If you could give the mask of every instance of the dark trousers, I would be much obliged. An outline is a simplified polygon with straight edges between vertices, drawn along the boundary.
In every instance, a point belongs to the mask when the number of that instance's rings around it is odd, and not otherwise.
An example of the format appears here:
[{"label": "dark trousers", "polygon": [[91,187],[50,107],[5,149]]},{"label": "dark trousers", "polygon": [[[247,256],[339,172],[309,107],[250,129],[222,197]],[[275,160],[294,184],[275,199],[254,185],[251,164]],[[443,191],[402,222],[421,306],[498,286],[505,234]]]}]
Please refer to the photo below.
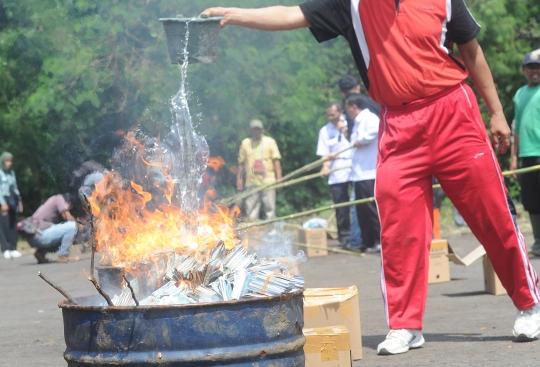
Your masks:
[{"label": "dark trousers", "polygon": [[[338,231],[338,235],[340,244],[344,244],[349,241],[350,235],[350,208],[348,207],[334,209],[336,210],[336,218]],[[350,182],[343,183],[335,184],[330,185],[330,189],[332,194],[334,203],[337,204],[349,201],[349,192]]]},{"label": "dark trousers", "polygon": [[17,246],[18,235],[16,229],[16,211],[10,208],[6,216],[0,215],[0,243],[2,252],[7,251],[12,251],[16,250]]},{"label": "dark trousers", "polygon": [[[520,178],[522,202],[525,210],[534,215],[540,214],[540,172],[538,171],[522,174]],[[540,164],[540,157],[526,157],[522,159],[522,169]]]},{"label": "dark trousers", "polygon": [[[376,204],[374,201],[366,204],[357,205],[356,208],[359,225],[362,233],[362,247],[366,248],[375,246],[380,243],[380,224]],[[357,200],[374,197],[374,188],[375,180],[366,180],[362,181],[358,181],[354,182],[355,195]]]}]

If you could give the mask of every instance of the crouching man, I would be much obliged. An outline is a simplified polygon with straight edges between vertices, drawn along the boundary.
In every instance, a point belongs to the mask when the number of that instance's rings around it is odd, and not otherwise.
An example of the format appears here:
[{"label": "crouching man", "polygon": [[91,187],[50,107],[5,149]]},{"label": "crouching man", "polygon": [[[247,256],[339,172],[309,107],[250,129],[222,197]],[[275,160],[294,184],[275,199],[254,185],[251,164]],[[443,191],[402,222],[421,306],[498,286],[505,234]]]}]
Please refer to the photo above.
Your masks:
[{"label": "crouching man", "polygon": [[31,217],[38,223],[39,231],[27,239],[30,246],[37,249],[34,255],[39,263],[46,263],[50,261],[46,259],[46,253],[50,253],[58,251],[58,262],[65,263],[72,261],[79,261],[78,257],[70,255],[70,249],[79,230],[82,230],[82,226],[78,223],[70,212],[73,206],[74,198],[70,193],[53,195],[44,204],[43,203]]}]

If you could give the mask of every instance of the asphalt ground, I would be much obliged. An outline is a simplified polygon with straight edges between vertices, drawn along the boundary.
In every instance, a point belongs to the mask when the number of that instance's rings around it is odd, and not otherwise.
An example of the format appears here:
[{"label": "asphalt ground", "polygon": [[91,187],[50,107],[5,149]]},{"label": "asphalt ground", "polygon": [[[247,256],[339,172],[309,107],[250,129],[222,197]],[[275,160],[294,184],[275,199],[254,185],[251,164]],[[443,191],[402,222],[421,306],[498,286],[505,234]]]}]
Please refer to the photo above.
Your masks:
[{"label": "asphalt ground", "polygon": [[[451,264],[451,282],[430,285],[424,324],[424,334],[426,341],[424,347],[401,355],[384,357],[376,355],[376,348],[388,332],[385,320],[379,282],[380,266],[380,255],[368,255],[362,258],[338,254],[330,254],[324,257],[312,258],[300,265],[301,274],[306,278],[306,287],[335,287],[355,285],[359,288],[364,360],[354,362],[353,366],[538,366],[540,358],[540,341],[517,343],[511,333],[516,310],[507,296],[495,296],[484,293],[482,263],[478,261],[467,268]],[[80,262],[65,264],[57,263],[38,265],[31,253],[14,260],[0,259],[0,366],[26,366],[30,367],[67,366],[62,356],[65,348],[61,310],[56,306],[63,297],[37,277],[37,272],[41,271],[64,288],[75,297],[96,294],[87,277],[90,256],[84,253]],[[467,233],[453,235],[448,238],[458,254],[466,254],[478,245],[473,236]],[[540,271],[540,258],[532,258],[532,265]],[[526,235],[527,241],[531,242],[531,235]]]}]

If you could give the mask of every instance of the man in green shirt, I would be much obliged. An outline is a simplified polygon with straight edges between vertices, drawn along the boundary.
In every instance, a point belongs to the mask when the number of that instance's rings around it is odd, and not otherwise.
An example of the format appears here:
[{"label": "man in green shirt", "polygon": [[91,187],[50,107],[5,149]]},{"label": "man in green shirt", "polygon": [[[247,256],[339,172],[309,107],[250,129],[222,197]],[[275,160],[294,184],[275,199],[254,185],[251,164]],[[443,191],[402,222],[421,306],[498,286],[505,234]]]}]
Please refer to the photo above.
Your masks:
[{"label": "man in green shirt", "polygon": [[[523,61],[522,71],[528,83],[517,91],[514,98],[515,110],[515,130],[510,169],[518,169],[518,159],[522,160],[521,167],[528,167],[540,164],[540,48],[526,54]],[[540,172],[532,172],[521,175],[522,200],[524,207],[529,213],[535,241],[532,250],[533,255],[540,256]]]}]

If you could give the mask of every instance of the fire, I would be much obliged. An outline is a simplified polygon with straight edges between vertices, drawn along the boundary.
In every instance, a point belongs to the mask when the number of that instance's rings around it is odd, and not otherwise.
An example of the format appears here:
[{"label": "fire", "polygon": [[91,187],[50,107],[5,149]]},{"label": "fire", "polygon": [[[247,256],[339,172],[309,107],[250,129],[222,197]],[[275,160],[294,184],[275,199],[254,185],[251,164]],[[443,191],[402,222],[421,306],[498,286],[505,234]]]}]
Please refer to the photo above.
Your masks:
[{"label": "fire", "polygon": [[226,164],[222,157],[218,156],[216,157],[209,157],[208,159],[207,166],[214,169],[215,172],[219,171],[222,167]]},{"label": "fire", "polygon": [[[97,249],[104,254],[102,262],[114,266],[132,266],[141,262],[154,262],[161,254],[175,252],[179,254],[192,253],[212,248],[222,239],[227,249],[232,249],[238,242],[233,228],[235,219],[239,213],[237,208],[231,210],[225,206],[220,206],[210,201],[215,195],[214,191],[207,193],[202,208],[191,213],[182,212],[179,206],[174,203],[173,196],[175,188],[174,180],[166,173],[166,165],[156,162],[148,162],[142,156],[138,156],[142,165],[158,168],[162,172],[161,179],[146,185],[124,179],[118,172],[112,171],[106,174],[103,180],[96,185],[94,192],[90,199],[92,213],[95,217]],[[212,163],[213,167],[224,166],[223,158]]]}]

